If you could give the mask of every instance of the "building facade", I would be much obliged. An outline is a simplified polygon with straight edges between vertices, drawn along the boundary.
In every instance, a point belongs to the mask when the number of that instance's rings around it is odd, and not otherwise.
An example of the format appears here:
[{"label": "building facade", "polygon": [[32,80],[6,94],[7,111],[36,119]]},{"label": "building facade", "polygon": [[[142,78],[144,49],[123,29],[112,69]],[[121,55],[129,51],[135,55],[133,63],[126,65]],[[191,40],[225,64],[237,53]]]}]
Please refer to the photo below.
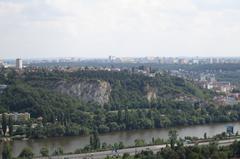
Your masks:
[{"label": "building facade", "polygon": [[16,58],[16,69],[22,69],[23,68],[23,64],[22,59],[18,58],[17,60]]}]

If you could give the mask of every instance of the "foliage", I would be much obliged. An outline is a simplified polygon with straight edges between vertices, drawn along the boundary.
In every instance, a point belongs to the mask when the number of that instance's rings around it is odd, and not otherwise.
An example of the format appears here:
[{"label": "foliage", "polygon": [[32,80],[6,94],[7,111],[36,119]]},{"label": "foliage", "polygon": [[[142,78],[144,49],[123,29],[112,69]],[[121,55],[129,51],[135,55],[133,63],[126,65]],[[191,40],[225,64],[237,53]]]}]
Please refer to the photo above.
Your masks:
[{"label": "foliage", "polygon": [[54,151],[52,155],[55,156],[63,155],[64,154],[64,150],[60,147],[58,148]]},{"label": "foliage", "polygon": [[[208,99],[211,95],[197,86],[193,83],[177,77],[171,77],[166,73],[157,75],[153,78],[142,75],[131,74],[127,72],[87,71],[78,71],[69,73],[58,71],[49,71],[44,69],[34,72],[26,72],[22,75],[6,70],[5,72],[6,76],[0,76],[2,82],[8,83],[8,87],[0,96],[0,108],[6,112],[29,112],[32,118],[43,117],[43,122],[37,123],[37,127],[32,127],[32,122],[26,123],[26,127],[19,128],[12,135],[21,135],[25,134],[29,137],[36,138],[42,138],[52,136],[68,136],[83,135],[95,132],[103,133],[124,130],[158,128],[162,128],[183,125],[189,125],[206,124],[210,123],[236,121],[240,120],[240,106],[218,107],[210,102]],[[102,107],[93,102],[85,103],[73,97],[57,93],[53,88],[58,81],[65,80],[70,81],[78,79],[89,80],[103,80],[109,82],[112,88],[110,98],[110,102]],[[146,97],[147,92],[154,90],[157,94],[158,98],[149,102]],[[175,99],[179,97],[187,97],[190,99],[181,101]]]},{"label": "foliage", "polygon": [[[161,149],[161,151],[154,153],[150,150],[146,150],[138,153],[133,156],[130,156],[130,154],[125,154],[121,157],[119,158],[126,159],[203,159],[207,158],[216,159],[226,159],[235,158],[239,157],[238,148],[239,150],[239,142],[236,141],[236,142],[229,147],[230,146],[222,147],[217,146],[219,145],[213,144],[202,146],[188,146],[184,147],[183,145],[172,148],[168,147]],[[116,158],[114,157],[108,157],[106,158],[111,159]]]},{"label": "foliage", "polygon": [[30,159],[32,159],[34,155],[31,149],[29,148],[24,148],[21,153],[20,152],[19,158]]},{"label": "foliage", "polygon": [[172,129],[170,130],[168,136],[169,134],[169,137],[171,148],[174,148],[177,141],[177,139],[178,135],[176,130],[174,129]]},{"label": "foliage", "polygon": [[98,134],[99,133],[95,131],[90,137],[90,147],[95,150],[100,148],[101,145],[100,140]]},{"label": "foliage", "polygon": [[2,159],[11,159],[12,157],[11,147],[9,143],[3,143],[2,157]]},{"label": "foliage", "polygon": [[40,154],[44,157],[50,156],[49,155],[49,151],[47,147],[43,147],[42,149],[41,147]]}]

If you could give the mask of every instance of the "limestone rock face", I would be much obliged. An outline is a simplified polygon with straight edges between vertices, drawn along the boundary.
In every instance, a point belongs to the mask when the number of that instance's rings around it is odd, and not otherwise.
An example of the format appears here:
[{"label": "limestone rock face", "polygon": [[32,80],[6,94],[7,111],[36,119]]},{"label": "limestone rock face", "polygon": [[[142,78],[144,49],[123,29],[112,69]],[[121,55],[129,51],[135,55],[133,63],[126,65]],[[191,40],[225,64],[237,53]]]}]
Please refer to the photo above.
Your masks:
[{"label": "limestone rock face", "polygon": [[148,91],[146,96],[149,102],[151,102],[157,99],[157,95],[156,90],[152,90]]},{"label": "limestone rock face", "polygon": [[151,102],[157,99],[158,95],[157,97],[157,89],[152,87],[148,85],[145,87],[146,97],[149,102]]},{"label": "limestone rock face", "polygon": [[85,102],[95,102],[99,104],[99,105],[103,105],[109,102],[109,100],[111,92],[111,87],[109,83],[105,81],[101,80],[81,80],[77,81],[61,81],[57,83],[56,90],[61,93],[64,94],[70,95],[71,96],[76,97],[81,100]]}]

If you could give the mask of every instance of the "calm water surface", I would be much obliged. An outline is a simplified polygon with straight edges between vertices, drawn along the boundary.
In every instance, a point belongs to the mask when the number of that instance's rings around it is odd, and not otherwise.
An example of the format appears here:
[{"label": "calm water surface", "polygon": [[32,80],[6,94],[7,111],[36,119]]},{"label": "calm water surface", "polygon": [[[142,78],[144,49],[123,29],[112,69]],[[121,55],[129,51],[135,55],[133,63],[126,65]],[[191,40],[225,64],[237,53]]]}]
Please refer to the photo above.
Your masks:
[{"label": "calm water surface", "polygon": [[[13,141],[12,143],[13,151],[13,155],[17,157],[24,147],[31,147],[35,155],[39,155],[39,152],[42,147],[48,147],[51,153],[60,146],[64,149],[64,152],[74,152],[76,149],[81,148],[89,144],[89,136],[83,136],[79,137],[66,137],[56,138],[40,139],[24,141]],[[148,130],[143,130],[127,131],[111,133],[100,135],[101,142],[106,142],[107,144],[111,144],[122,141],[126,145],[134,145],[134,139],[143,139],[147,142],[151,142],[152,137],[156,138],[158,137],[164,139],[168,139],[168,133],[169,129],[146,129]],[[205,132],[206,132],[209,137],[213,136],[227,130],[226,129],[226,125],[233,125],[235,132],[239,130],[240,132],[240,122],[233,123],[216,124],[206,125],[195,126],[181,127],[177,127],[179,137],[192,136],[200,137],[202,138]],[[2,149],[2,142],[0,146],[0,152]]]}]

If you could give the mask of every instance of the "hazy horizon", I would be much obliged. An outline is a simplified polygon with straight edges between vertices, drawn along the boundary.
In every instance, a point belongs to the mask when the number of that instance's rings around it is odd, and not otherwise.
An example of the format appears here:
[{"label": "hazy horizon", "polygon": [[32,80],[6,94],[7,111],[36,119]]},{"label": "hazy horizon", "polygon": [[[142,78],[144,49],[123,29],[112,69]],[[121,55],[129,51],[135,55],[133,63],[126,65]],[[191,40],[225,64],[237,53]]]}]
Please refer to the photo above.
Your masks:
[{"label": "hazy horizon", "polygon": [[[23,57],[17,56],[19,57],[5,58],[0,57],[0,59],[2,58],[4,60],[14,60],[14,61],[18,58],[25,60],[44,60],[65,59],[72,58],[84,60],[104,59],[109,59],[109,56],[97,57],[87,57],[71,56],[67,56],[53,57],[47,56],[49,57]],[[228,59],[235,58],[240,59],[240,56],[113,56],[116,58],[175,58],[182,59],[180,58],[193,59],[197,59],[219,58],[224,58]]]},{"label": "hazy horizon", "polygon": [[21,58],[25,59],[34,58],[78,57],[81,58],[106,58],[110,55],[120,57],[206,57],[240,57],[240,48],[238,42],[240,39],[240,0],[234,0],[147,0],[43,0],[0,0],[0,58],[8,59]]}]

